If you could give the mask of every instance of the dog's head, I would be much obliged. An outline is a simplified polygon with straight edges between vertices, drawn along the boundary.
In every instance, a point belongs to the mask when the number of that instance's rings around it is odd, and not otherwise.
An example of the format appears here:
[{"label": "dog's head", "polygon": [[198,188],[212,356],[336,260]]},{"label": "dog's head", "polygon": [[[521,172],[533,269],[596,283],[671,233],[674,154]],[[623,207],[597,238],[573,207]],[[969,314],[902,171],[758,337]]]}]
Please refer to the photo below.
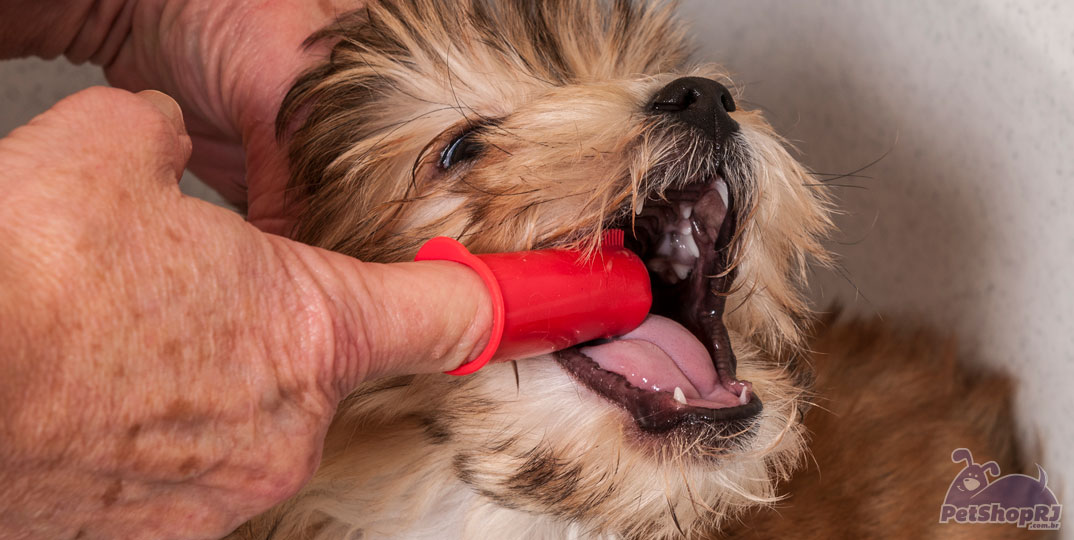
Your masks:
[{"label": "dog's head", "polygon": [[637,339],[585,344],[553,355],[490,366],[469,377],[425,376],[367,386],[346,402],[344,414],[363,417],[362,425],[387,425],[401,418],[419,418],[431,451],[445,457],[453,475],[493,505],[582,523],[586,530],[653,538],[706,528],[736,508],[774,498],[773,484],[798,458],[802,442],[797,423],[809,374],[796,360],[806,308],[798,290],[808,256],[825,257],[817,239],[829,226],[825,201],[758,112],[741,109],[725,73],[710,65],[688,66],[684,34],[667,3],[620,0],[464,0],[447,4],[430,0],[374,1],[313,38],[333,45],[330,59],[301,78],[286,98],[278,126],[290,141],[294,196],[303,213],[295,232],[298,239],[373,262],[407,261],[429,237],[455,236],[475,252],[501,252],[560,246],[593,247],[607,228],[625,229],[628,246],[648,262],[654,287],[654,314]]}]

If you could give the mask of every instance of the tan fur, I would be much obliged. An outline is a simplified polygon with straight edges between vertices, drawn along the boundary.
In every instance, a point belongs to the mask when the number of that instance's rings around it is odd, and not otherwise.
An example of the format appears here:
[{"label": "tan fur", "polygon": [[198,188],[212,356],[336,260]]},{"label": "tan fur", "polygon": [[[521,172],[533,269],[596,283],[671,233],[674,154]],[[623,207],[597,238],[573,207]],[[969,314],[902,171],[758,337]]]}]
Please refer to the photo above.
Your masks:
[{"label": "tan fur", "polygon": [[893,325],[874,322],[853,321],[823,325],[812,356],[818,374],[816,384],[817,406],[808,413],[804,422],[811,435],[811,461],[781,488],[790,496],[780,503],[745,517],[714,537],[753,539],[782,538],[864,538],[935,539],[1048,538],[1054,534],[1003,525],[939,523],[940,509],[950,483],[962,466],[951,461],[951,451],[965,446],[984,459],[997,461],[1003,474],[1022,472],[1012,436],[1014,426],[1010,411],[1010,382],[1001,375],[977,372],[960,365],[953,344],[921,329],[893,329]]},{"label": "tan fur", "polygon": [[[304,209],[295,237],[372,262],[408,261],[424,241],[438,234],[457,237],[477,253],[555,246],[595,246],[605,226],[714,166],[694,135],[645,110],[654,92],[675,78],[691,74],[731,82],[715,65],[688,65],[684,31],[672,20],[673,4],[619,0],[464,0],[447,4],[432,0],[383,0],[347,16],[312,39],[333,41],[331,59],[302,77],[285,100],[278,127],[291,143],[293,201]],[[787,478],[803,456],[802,414],[810,373],[800,358],[803,347],[801,324],[809,314],[800,292],[808,259],[828,260],[818,240],[829,228],[826,199],[758,112],[739,110],[732,115],[742,128],[731,143],[742,158],[723,166],[738,213],[738,233],[732,244],[735,287],[728,292],[726,321],[738,360],[738,376],[751,382],[765,409],[741,432],[713,441],[642,432],[627,414],[578,384],[547,356],[491,366],[469,377],[423,376],[373,382],[357,390],[341,407],[328,436],[322,467],[300,494],[236,532],[236,538],[699,538],[747,508],[777,501],[776,481]],[[474,126],[485,152],[451,171],[436,167],[437,156],[451,139]]]}]

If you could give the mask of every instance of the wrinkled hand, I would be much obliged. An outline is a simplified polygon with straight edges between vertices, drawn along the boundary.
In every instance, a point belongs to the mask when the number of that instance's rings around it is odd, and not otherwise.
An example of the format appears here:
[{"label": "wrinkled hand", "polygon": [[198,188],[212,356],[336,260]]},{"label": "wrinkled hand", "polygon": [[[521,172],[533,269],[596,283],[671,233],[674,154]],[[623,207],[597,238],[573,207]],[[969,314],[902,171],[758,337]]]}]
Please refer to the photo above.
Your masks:
[{"label": "wrinkled hand", "polygon": [[117,51],[106,42],[102,46],[69,52],[77,62],[79,53],[105,63],[107,77],[113,85],[133,91],[156,89],[173,96],[182,106],[193,143],[192,171],[236,205],[248,209],[248,219],[264,231],[286,234],[291,219],[283,197],[287,179],[285,151],[277,146],[273,125],[280,103],[295,78],[325,52],[322,48],[306,50],[301,45],[313,32],[330,23],[340,13],[357,8],[361,0],[280,0],[264,1],[204,0],[137,0],[132,8],[130,34]]},{"label": "wrinkled hand", "polygon": [[491,318],[488,295],[476,273],[452,263],[367,264],[261,232],[235,214],[180,194],[176,184],[191,149],[177,105],[162,94],[96,88],[76,94],[0,141],[0,479],[0,538],[215,538],[295,492],[317,466],[321,442],[339,400],[364,379],[393,374],[443,371],[460,365],[483,347]]}]

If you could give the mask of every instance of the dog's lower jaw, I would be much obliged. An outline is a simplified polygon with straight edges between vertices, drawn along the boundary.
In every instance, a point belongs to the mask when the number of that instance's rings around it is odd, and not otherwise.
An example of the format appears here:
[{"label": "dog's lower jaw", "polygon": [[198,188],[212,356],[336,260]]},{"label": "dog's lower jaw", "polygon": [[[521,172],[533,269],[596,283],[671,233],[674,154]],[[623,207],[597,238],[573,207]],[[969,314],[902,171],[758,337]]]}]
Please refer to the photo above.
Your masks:
[{"label": "dog's lower jaw", "polygon": [[450,453],[436,452],[440,436],[424,416],[408,416],[380,429],[361,428],[361,435],[345,446],[347,451],[325,456],[325,465],[307,488],[292,501],[246,524],[230,536],[230,540],[245,540],[279,538],[310,540],[319,539],[369,538],[389,540],[441,540],[445,538],[485,539],[618,538],[612,534],[595,534],[583,525],[529,512],[507,508],[482,496],[456,476]]},{"label": "dog's lower jaw", "polygon": [[[741,450],[716,458],[693,455],[681,444],[671,444],[640,432],[627,414],[572,381],[558,365],[547,359],[520,360],[518,384],[511,364],[494,365],[471,377],[422,376],[367,385],[343,404],[326,442],[324,460],[313,481],[293,500],[254,521],[238,538],[343,539],[361,530],[365,538],[670,538],[697,537],[745,508],[773,500],[773,480],[786,475],[799,456],[802,441],[792,408],[799,396],[768,393],[757,433],[742,442]],[[755,368],[748,353],[742,361],[742,370],[759,380],[770,381],[772,374]],[[567,435],[552,426],[556,418],[575,427]]]}]

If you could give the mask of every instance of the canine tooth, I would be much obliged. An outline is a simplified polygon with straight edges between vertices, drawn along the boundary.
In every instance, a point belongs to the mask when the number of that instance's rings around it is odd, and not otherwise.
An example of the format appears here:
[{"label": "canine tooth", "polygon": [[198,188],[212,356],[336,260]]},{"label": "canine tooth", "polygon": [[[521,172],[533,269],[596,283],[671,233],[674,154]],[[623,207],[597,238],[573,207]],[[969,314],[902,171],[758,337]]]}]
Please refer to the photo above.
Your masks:
[{"label": "canine tooth", "polygon": [[644,199],[640,199],[637,201],[637,205],[635,209],[635,214],[639,216],[642,212],[644,207]]},{"label": "canine tooth", "polygon": [[750,392],[748,387],[744,387],[741,392],[739,396],[739,401],[740,405],[743,405],[749,402],[749,393]]},{"label": "canine tooth", "polygon": [[685,234],[683,237],[684,239],[682,243],[687,249],[693,258],[697,258],[701,255],[698,247],[691,234]]},{"label": "canine tooth", "polygon": [[674,399],[681,404],[686,405],[687,403],[684,393],[680,387],[675,387],[673,394]]},{"label": "canine tooth", "polygon": [[689,275],[692,268],[688,265],[681,264],[677,263],[672,263],[671,266],[677,276],[682,280],[686,279]]},{"label": "canine tooth", "polygon": [[683,219],[689,219],[692,214],[693,206],[684,204],[680,208],[680,214]]},{"label": "canine tooth", "polygon": [[720,179],[715,182],[715,187],[719,194],[724,204],[725,208],[729,208],[729,197],[728,188],[726,182]]}]

